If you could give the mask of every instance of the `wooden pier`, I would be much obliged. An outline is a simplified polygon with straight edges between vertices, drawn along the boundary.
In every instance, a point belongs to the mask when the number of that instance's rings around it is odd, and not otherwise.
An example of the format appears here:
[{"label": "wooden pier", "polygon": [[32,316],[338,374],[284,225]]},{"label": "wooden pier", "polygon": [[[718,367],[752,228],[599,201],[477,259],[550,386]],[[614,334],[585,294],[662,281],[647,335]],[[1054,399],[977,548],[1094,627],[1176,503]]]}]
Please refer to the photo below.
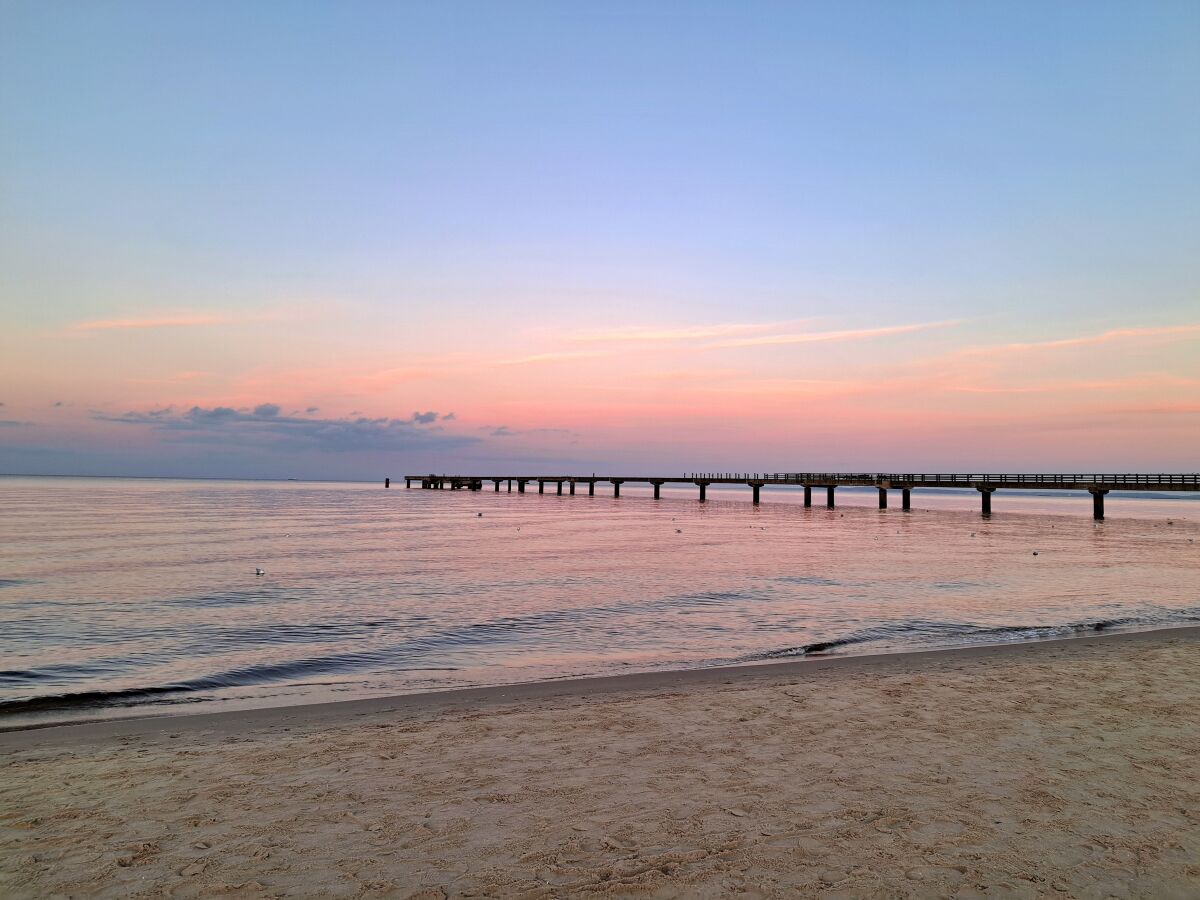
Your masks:
[{"label": "wooden pier", "polygon": [[566,484],[570,495],[575,495],[577,485],[586,485],[588,496],[595,496],[597,483],[611,485],[614,497],[619,497],[622,483],[651,484],[655,500],[659,499],[662,484],[697,486],[699,502],[706,502],[706,488],[711,484],[740,485],[751,488],[753,504],[761,503],[761,488],[771,485],[804,488],[804,506],[811,507],[813,488],[826,490],[826,506],[831,509],[835,506],[835,489],[840,486],[876,487],[880,509],[887,509],[890,489],[901,491],[901,510],[911,509],[911,491],[915,489],[973,488],[980,493],[982,516],[991,515],[991,494],[1000,489],[1088,491],[1092,496],[1094,519],[1104,519],[1104,496],[1111,491],[1159,492],[1200,491],[1200,474],[958,474],[868,473],[716,473],[687,473],[680,477],[655,476],[485,475],[405,475],[405,486],[410,489],[415,481],[422,489],[482,490],[485,483],[492,483],[497,493],[504,484],[510,493],[516,483],[518,493],[525,493],[527,486],[536,483],[540,494],[545,493],[546,485],[554,485],[558,496],[562,496]]}]

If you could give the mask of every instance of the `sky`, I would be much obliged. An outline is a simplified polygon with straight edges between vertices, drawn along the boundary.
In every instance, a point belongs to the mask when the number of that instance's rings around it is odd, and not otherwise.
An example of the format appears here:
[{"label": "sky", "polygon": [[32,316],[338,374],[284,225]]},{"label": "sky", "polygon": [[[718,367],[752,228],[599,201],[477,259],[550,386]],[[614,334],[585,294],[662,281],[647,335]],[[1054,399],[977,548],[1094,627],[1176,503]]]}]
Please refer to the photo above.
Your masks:
[{"label": "sky", "polygon": [[2,2],[0,6],[0,472],[366,479],[420,472],[674,474],[689,471],[1198,471],[1200,455],[1200,3],[1182,3],[364,2]]}]

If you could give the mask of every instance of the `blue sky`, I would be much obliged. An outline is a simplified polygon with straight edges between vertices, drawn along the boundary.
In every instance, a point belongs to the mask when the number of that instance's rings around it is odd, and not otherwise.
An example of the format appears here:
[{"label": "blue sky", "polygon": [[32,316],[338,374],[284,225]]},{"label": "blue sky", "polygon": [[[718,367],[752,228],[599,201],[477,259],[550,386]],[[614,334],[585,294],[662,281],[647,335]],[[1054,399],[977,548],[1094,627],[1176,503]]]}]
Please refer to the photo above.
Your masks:
[{"label": "blue sky", "polygon": [[[605,424],[589,432],[556,397],[539,406],[510,399],[566,384],[613,423],[620,400],[594,396],[597,372],[573,362],[505,381],[510,400],[471,406],[505,361],[561,354],[575,332],[604,326],[675,330],[727,324],[862,332],[878,326],[954,322],[938,335],[851,341],[835,356],[757,352],[746,358],[687,364],[665,347],[603,371],[617,381],[701,370],[810,382],[835,370],[862,380],[900,377],[877,366],[941,358],[966,348],[1190,325],[1200,320],[1200,4],[354,3],[4,4],[0,9],[0,309],[9,352],[0,397],[14,422],[0,437],[0,470],[4,444],[99,458],[128,440],[111,420],[149,410],[315,404],[337,419],[407,417],[412,409],[459,410],[457,429],[575,430],[591,454],[529,442],[521,454],[616,465],[676,458],[668,433],[649,459],[641,441]],[[1198,376],[1192,344],[1114,349],[1066,368],[1086,367],[1091,385],[1119,355],[1129,377],[1172,382],[1174,417]],[[334,383],[409,367],[443,373],[374,394],[354,389],[288,396],[288,385],[331,369]],[[711,445],[712,465],[736,467],[763,443],[752,429]],[[1061,414],[1096,415],[1094,395],[1059,397]],[[1171,418],[1156,446],[1171,449],[1196,421]],[[305,458],[305,473],[387,461]],[[897,433],[893,456],[928,458],[929,448]],[[464,443],[494,462],[514,451],[486,440]],[[662,389],[662,408],[695,409],[700,401]],[[129,336],[116,327],[73,334],[92,323],[142,322]],[[666,417],[679,432],[703,433],[704,421]],[[74,420],[46,417],[53,401],[76,409]],[[1140,397],[1112,395],[1110,407],[1122,410]],[[995,373],[1006,384],[1030,369]],[[174,450],[149,442],[148,458]]]}]

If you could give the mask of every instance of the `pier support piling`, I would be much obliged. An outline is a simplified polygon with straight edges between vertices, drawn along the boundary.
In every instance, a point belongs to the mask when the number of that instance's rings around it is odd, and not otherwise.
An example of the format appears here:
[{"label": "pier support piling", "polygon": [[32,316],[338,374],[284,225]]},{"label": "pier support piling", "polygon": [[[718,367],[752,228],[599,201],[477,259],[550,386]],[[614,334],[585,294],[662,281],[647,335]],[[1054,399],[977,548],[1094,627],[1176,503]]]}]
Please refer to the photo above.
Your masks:
[{"label": "pier support piling", "polygon": [[[654,499],[660,501],[664,484],[696,484],[700,503],[707,502],[707,489],[712,483],[750,486],[753,506],[761,504],[763,486],[774,485],[803,488],[804,508],[812,508],[814,489],[825,489],[827,509],[835,509],[835,490],[839,486],[876,487],[880,511],[890,507],[890,490],[900,490],[902,509],[910,512],[912,491],[919,489],[975,489],[980,493],[981,515],[987,519],[992,513],[992,494],[1001,489],[1068,490],[1092,495],[1094,520],[1105,520],[1105,495],[1112,491],[1188,491],[1200,493],[1200,474],[989,474],[942,474],[924,475],[897,473],[733,473],[691,472],[681,475],[599,476],[596,472],[576,476],[560,474],[520,476],[423,474],[403,477],[406,489],[449,491],[482,491],[490,480],[496,493],[501,491],[503,482],[510,494],[516,481],[517,493],[526,494],[526,486],[536,481],[539,494],[544,494],[547,481],[555,486],[558,497],[564,495],[564,481],[572,497],[577,493],[576,485],[586,483],[588,496],[594,498],[598,481],[613,484],[613,498],[621,497],[621,485],[627,481],[651,485]],[[391,487],[391,476],[383,478],[385,490]]]}]

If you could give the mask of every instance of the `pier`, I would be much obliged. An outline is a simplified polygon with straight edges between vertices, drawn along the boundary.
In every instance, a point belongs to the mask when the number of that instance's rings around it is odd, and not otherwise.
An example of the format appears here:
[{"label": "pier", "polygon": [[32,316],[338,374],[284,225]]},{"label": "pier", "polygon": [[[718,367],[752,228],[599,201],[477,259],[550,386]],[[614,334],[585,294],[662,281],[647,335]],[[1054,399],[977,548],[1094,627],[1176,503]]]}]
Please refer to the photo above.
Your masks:
[{"label": "pier", "polygon": [[1092,495],[1094,519],[1104,520],[1104,497],[1111,491],[1152,492],[1200,491],[1200,474],[970,474],[856,473],[687,473],[682,476],[458,475],[405,475],[405,486],[410,489],[416,482],[422,489],[483,490],[485,484],[491,484],[497,493],[503,489],[525,493],[528,485],[536,484],[540,495],[551,484],[560,497],[566,484],[570,495],[575,495],[577,485],[586,485],[588,496],[595,496],[597,484],[612,485],[612,496],[618,497],[623,483],[650,484],[655,499],[659,499],[662,484],[697,486],[699,502],[706,502],[706,488],[712,484],[745,486],[751,489],[752,504],[761,503],[761,489],[766,486],[803,487],[804,506],[812,507],[813,488],[826,491],[825,507],[835,508],[835,489],[840,486],[873,487],[878,489],[879,509],[888,509],[890,490],[901,491],[901,510],[911,510],[911,492],[916,489],[974,489],[980,493],[981,512],[984,517],[991,515],[992,494],[999,490],[1053,490],[1086,491]]}]

